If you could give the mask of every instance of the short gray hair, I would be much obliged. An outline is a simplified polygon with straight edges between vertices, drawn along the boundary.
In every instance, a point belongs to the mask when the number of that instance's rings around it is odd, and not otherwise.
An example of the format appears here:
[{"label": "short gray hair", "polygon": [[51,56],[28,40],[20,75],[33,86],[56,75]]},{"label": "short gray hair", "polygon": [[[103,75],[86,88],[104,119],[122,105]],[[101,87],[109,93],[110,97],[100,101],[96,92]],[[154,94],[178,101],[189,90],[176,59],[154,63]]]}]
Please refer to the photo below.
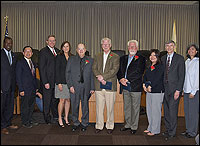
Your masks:
[{"label": "short gray hair", "polygon": [[130,43],[136,43],[136,47],[138,48],[138,41],[136,40],[129,40],[127,44],[129,46]]},{"label": "short gray hair", "polygon": [[111,45],[111,39],[104,37],[106,38],[102,38],[101,43],[102,45],[104,41],[107,40],[108,40],[110,45]]}]

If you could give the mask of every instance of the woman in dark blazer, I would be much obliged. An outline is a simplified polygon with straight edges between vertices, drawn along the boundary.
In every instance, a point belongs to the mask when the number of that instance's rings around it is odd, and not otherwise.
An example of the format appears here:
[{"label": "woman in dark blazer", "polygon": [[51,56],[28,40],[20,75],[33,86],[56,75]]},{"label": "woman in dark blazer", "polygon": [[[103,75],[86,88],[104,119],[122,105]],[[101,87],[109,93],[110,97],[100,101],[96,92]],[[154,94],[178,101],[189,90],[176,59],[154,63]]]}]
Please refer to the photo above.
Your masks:
[{"label": "woman in dark blazer", "polygon": [[58,111],[58,123],[60,127],[64,128],[64,125],[62,119],[62,113],[64,108],[65,110],[65,115],[64,119],[66,124],[69,125],[70,125],[69,121],[68,120],[68,115],[70,107],[70,95],[68,87],[66,81],[66,74],[65,74],[67,63],[69,58],[72,54],[70,53],[71,49],[70,43],[67,41],[66,41],[62,43],[60,52],[56,57],[56,77],[55,94],[55,98],[59,98]]},{"label": "woman in dark blazer", "polygon": [[164,86],[163,82],[164,76],[164,68],[160,62],[160,58],[159,57],[160,53],[158,49],[152,49],[150,53],[150,57],[149,58],[151,62],[151,66],[147,69],[144,75],[143,84],[143,88],[146,93],[147,91],[146,97],[146,101],[147,115],[149,124],[147,130],[143,131],[148,134],[146,135],[152,136],[160,133],[161,121],[161,112],[162,104],[164,96]]}]

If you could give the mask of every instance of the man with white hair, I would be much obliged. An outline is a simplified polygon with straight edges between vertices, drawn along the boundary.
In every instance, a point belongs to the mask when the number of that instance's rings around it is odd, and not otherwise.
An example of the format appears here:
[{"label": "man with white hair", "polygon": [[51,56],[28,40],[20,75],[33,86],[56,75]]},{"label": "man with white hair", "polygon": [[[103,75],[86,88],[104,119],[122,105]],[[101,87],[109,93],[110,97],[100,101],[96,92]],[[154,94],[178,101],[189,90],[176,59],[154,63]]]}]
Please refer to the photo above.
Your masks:
[{"label": "man with white hair", "polygon": [[126,124],[119,130],[122,131],[130,130],[131,134],[135,134],[137,130],[138,126],[139,116],[140,106],[142,87],[142,78],[145,68],[145,59],[142,55],[138,54],[138,41],[134,40],[131,40],[127,42],[129,54],[125,55],[120,58],[120,67],[117,76],[120,83],[120,88],[121,88],[123,92],[124,102],[124,106],[125,120]]}]

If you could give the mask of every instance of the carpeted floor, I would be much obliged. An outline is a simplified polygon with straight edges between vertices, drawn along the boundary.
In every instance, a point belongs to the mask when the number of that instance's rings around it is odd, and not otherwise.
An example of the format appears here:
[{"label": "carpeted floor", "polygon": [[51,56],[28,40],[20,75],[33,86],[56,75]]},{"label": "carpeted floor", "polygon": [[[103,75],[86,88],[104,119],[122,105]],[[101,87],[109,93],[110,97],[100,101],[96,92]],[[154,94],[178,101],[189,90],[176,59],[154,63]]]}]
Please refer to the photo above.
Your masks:
[{"label": "carpeted floor", "polygon": [[[106,128],[101,132],[96,134],[94,127],[95,123],[91,123],[87,129],[87,131],[83,132],[79,129],[75,132],[71,132],[71,127],[65,125],[65,128],[61,128],[56,124],[48,125],[44,124],[43,116],[40,112],[35,112],[33,116],[35,117],[40,124],[29,129],[21,126],[20,115],[15,115],[13,119],[13,123],[19,126],[19,129],[15,130],[9,130],[11,134],[7,135],[1,134],[1,145],[195,145],[195,139],[193,138],[187,139],[179,134],[185,130],[185,120],[183,117],[179,117],[178,120],[177,134],[175,138],[169,141],[165,141],[163,136],[161,134],[151,137],[147,136],[143,131],[147,128],[147,119],[146,115],[140,115],[139,127],[135,135],[131,135],[129,131],[121,132],[120,129],[124,124],[115,124],[114,130],[112,134],[107,134]],[[163,118],[162,117],[161,133],[165,130]]]}]

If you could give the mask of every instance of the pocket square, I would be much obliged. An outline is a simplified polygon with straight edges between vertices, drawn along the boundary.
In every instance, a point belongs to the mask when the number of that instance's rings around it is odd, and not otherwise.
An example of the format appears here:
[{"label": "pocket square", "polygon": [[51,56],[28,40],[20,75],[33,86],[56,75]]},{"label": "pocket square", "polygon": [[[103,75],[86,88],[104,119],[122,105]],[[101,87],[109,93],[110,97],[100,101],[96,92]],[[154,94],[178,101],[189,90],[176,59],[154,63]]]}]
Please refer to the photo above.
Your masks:
[{"label": "pocket square", "polygon": [[112,90],[112,82],[108,82],[107,80],[105,85],[103,85],[100,81],[100,88],[103,89],[107,89]]}]

